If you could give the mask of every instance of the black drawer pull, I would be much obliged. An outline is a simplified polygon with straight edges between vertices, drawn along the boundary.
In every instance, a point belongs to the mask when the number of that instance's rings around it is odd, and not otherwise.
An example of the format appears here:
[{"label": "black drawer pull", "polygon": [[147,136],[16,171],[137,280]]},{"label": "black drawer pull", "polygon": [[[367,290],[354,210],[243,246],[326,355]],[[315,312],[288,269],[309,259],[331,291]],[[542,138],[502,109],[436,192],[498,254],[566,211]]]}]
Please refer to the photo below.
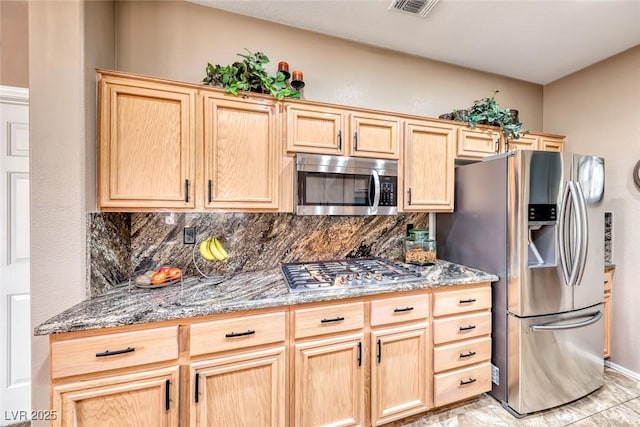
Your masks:
[{"label": "black drawer pull", "polygon": [[459,303],[462,304],[477,302],[475,298],[470,298],[468,299],[459,300]]},{"label": "black drawer pull", "polygon": [[460,358],[464,358],[469,357],[476,355],[476,352],[474,351],[469,351],[466,353],[460,353],[459,356]]},{"label": "black drawer pull", "polygon": [[235,333],[233,332],[225,334],[225,337],[228,338],[244,336],[252,335],[256,333],[256,331],[254,330],[248,330],[245,332]]},{"label": "black drawer pull", "polygon": [[208,181],[208,202],[211,203],[212,201],[212,181],[210,178]]},{"label": "black drawer pull", "polygon": [[414,310],[414,307],[407,307],[403,308],[395,308],[394,311],[396,313],[402,312],[406,312]]},{"label": "black drawer pull", "polygon": [[324,323],[337,322],[345,320],[345,318],[344,317],[336,316],[338,317],[328,319],[326,318],[321,320],[321,323]]},{"label": "black drawer pull", "polygon": [[166,380],[165,387],[165,409],[166,411],[170,410],[170,384],[171,384],[170,380]]},{"label": "black drawer pull", "polygon": [[380,363],[381,363],[382,353],[382,346],[381,339],[378,339],[377,342],[377,362]]},{"label": "black drawer pull", "polygon": [[467,330],[471,330],[476,328],[476,325],[470,325],[466,326],[460,326],[459,329],[461,331]]},{"label": "black drawer pull", "polygon": [[185,193],[185,200],[184,198],[185,203],[188,203],[189,201],[189,180],[187,179],[185,179],[184,189]]},{"label": "black drawer pull", "polygon": [[460,385],[465,385],[473,383],[477,381],[475,378],[469,378],[469,380],[460,380]]},{"label": "black drawer pull", "polygon": [[135,351],[135,347],[126,347],[128,348],[124,349],[113,351],[106,350],[106,351],[100,353],[96,353],[95,357],[105,357],[122,354],[133,352]]},{"label": "black drawer pull", "polygon": [[358,344],[358,349],[357,362],[358,366],[361,366],[362,364],[362,342],[359,341]]}]

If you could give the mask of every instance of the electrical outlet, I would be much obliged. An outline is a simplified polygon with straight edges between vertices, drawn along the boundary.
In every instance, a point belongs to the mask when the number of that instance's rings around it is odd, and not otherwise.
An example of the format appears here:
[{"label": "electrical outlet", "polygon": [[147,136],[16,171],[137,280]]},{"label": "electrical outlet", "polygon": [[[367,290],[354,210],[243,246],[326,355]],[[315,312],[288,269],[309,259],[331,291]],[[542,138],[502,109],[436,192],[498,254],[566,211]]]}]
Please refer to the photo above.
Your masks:
[{"label": "electrical outlet", "polygon": [[186,227],[184,228],[183,237],[183,243],[186,244],[195,244],[196,242],[196,228],[194,227]]}]

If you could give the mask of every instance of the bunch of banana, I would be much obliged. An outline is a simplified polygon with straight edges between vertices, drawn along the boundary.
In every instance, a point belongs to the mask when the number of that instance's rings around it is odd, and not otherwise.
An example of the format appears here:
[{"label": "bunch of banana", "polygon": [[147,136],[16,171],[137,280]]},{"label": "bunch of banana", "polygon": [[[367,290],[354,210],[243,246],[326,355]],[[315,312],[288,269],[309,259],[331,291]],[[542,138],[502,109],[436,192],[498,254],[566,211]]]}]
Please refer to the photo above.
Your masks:
[{"label": "bunch of banana", "polygon": [[200,243],[199,250],[202,257],[208,260],[217,260],[221,261],[226,259],[229,257],[227,251],[223,247],[220,241],[215,237],[211,237]]}]

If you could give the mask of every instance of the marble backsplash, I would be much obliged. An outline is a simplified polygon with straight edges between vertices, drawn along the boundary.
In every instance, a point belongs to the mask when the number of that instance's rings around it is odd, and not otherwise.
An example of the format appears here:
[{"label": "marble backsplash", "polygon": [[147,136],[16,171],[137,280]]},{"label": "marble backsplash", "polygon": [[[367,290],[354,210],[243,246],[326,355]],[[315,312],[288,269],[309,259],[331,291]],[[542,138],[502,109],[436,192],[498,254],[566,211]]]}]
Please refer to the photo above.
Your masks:
[{"label": "marble backsplash", "polygon": [[[382,256],[394,259],[401,259],[407,224],[413,224],[415,228],[428,228],[428,213],[402,214],[395,216],[299,216],[291,214],[211,213],[89,213],[88,217],[87,268],[88,296],[98,296],[137,273],[167,265],[177,266],[183,269],[186,275],[198,275],[193,259],[205,274],[215,273],[228,274],[236,272],[272,269],[285,262],[338,259],[350,257]],[[183,227],[196,227],[197,244],[211,236],[217,236],[229,254],[229,258],[222,262],[205,260],[199,254],[197,246],[183,244]]]},{"label": "marble backsplash", "polygon": [[604,226],[605,230],[604,241],[604,253],[605,263],[613,263],[612,258],[612,234],[613,218],[611,212],[604,212]]}]

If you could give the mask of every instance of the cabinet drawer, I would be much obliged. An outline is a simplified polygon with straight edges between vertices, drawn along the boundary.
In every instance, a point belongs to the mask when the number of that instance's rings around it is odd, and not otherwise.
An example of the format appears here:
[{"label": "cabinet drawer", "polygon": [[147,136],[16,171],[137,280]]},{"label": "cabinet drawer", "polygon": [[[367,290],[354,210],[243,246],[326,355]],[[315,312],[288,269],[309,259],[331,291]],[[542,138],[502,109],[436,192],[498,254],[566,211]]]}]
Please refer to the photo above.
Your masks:
[{"label": "cabinet drawer", "polygon": [[195,323],[191,324],[190,354],[193,356],[261,345],[285,340],[285,312],[258,315],[253,315],[227,319]]},{"label": "cabinet drawer", "polygon": [[438,316],[454,314],[479,310],[483,309],[487,309],[491,307],[491,287],[488,285],[483,287],[463,289],[461,290],[435,292],[433,295],[433,316]]},{"label": "cabinet drawer", "polygon": [[452,344],[441,345],[434,348],[433,361],[433,366],[434,372],[440,372],[490,360],[491,356],[491,340],[488,336],[483,338],[466,340]]},{"label": "cabinet drawer", "polygon": [[434,406],[436,407],[462,400],[478,395],[491,389],[491,366],[489,362],[441,374],[434,375]]},{"label": "cabinet drawer", "polygon": [[351,303],[327,306],[315,308],[303,309],[299,309],[295,311],[295,338],[301,338],[318,335],[327,334],[364,328],[364,304],[361,302]]},{"label": "cabinet drawer", "polygon": [[128,332],[114,333],[106,335],[57,341],[51,343],[51,377],[56,378],[128,367],[177,359],[178,355],[178,326],[165,327]]},{"label": "cabinet drawer", "polygon": [[388,298],[377,300],[371,302],[371,325],[374,326],[415,320],[419,320],[427,318],[429,313],[429,295],[415,295],[402,297]]},{"label": "cabinet drawer", "polygon": [[433,340],[434,344],[456,341],[462,339],[470,338],[491,334],[491,312],[481,312],[472,314],[456,316],[442,319],[435,319],[433,322]]}]

